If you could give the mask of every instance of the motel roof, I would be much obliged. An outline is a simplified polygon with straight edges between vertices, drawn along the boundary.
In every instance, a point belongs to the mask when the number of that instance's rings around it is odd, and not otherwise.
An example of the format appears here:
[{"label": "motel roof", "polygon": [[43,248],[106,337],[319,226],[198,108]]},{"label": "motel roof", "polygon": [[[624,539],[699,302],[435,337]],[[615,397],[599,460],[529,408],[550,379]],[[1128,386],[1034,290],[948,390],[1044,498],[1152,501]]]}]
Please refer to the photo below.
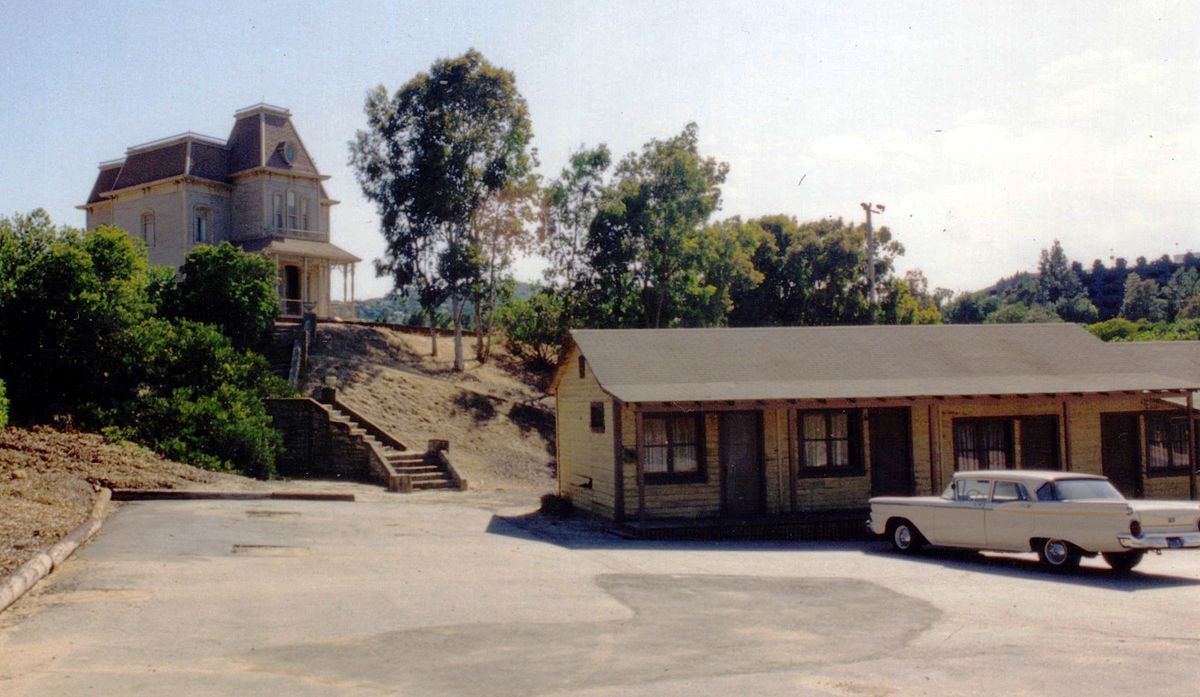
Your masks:
[{"label": "motel roof", "polygon": [[[1184,392],[1200,387],[1200,371],[1180,372],[1175,365],[1159,364],[1111,347],[1074,324],[1012,324],[994,325],[874,326],[688,329],[572,330],[569,341],[578,347],[604,391],[626,403],[749,400],[904,398],[1067,394]],[[553,393],[566,366],[561,362],[550,389]]]}]

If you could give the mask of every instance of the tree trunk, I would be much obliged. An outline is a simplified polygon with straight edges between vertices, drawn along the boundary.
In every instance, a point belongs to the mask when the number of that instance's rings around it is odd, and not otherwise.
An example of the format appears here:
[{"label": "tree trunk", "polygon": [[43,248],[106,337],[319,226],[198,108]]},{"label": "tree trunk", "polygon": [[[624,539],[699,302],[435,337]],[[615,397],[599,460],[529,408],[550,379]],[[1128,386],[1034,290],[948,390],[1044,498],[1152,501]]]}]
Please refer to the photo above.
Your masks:
[{"label": "tree trunk", "polygon": [[476,360],[482,363],[486,360],[483,339],[482,314],[481,306],[479,297],[475,298],[474,314],[476,337]]},{"label": "tree trunk", "polygon": [[465,362],[463,352],[463,348],[461,326],[461,320],[462,302],[457,293],[452,296],[451,301],[454,336],[454,370],[462,373],[465,369]]},{"label": "tree trunk", "polygon": [[438,357],[438,340],[435,321],[435,308],[431,308],[427,311],[431,340],[431,355],[434,359]]}]

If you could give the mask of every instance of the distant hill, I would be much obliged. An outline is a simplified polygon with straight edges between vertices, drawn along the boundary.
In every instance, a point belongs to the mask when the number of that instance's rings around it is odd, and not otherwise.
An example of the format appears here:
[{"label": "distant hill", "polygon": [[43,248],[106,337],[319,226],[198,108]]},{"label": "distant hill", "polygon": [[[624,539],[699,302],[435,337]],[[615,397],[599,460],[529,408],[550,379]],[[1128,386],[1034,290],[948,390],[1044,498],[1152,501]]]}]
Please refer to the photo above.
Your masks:
[{"label": "distant hill", "polygon": [[[1136,273],[1143,279],[1153,279],[1162,287],[1167,285],[1173,273],[1180,268],[1191,268],[1200,269],[1200,259],[1190,253],[1173,258],[1165,254],[1152,260],[1139,256],[1131,266],[1125,258],[1116,258],[1110,268],[1097,258],[1089,269],[1078,262],[1072,262],[1072,266],[1091,300],[1099,312],[1099,319],[1103,321],[1119,315],[1124,297],[1124,287],[1127,276],[1131,273]],[[1005,297],[1015,294],[1019,295],[1022,288],[1037,287],[1038,274],[1030,272],[1019,272],[971,294],[979,296]]]},{"label": "distant hill", "polygon": [[[357,319],[368,321],[383,322],[394,324],[425,325],[427,321],[414,292],[406,294],[395,291],[381,297],[357,301]],[[536,285],[518,281],[514,290],[514,297],[518,299],[527,299],[534,293]],[[437,317],[439,326],[449,326],[451,311],[450,302],[446,301],[438,308]],[[465,329],[473,329],[474,304],[468,301],[464,305],[463,316]]]}]

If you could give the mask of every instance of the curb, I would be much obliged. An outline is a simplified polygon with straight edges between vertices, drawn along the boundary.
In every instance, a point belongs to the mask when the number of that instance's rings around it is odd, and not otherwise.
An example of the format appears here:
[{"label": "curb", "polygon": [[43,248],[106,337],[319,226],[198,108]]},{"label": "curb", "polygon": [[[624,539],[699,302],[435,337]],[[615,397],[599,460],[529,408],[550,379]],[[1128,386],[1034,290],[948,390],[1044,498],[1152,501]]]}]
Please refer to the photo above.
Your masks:
[{"label": "curb", "polygon": [[101,489],[93,505],[92,511],[88,518],[47,550],[41,551],[14,571],[0,582],[0,613],[14,603],[41,580],[59,566],[80,546],[98,531],[105,517],[107,505],[113,497],[113,492],[108,489]]},{"label": "curb", "polygon": [[354,494],[312,493],[291,493],[281,492],[267,493],[243,492],[197,491],[160,489],[143,490],[129,489],[117,489],[112,492],[112,500],[117,501],[185,500],[286,500],[352,502],[356,500]]}]

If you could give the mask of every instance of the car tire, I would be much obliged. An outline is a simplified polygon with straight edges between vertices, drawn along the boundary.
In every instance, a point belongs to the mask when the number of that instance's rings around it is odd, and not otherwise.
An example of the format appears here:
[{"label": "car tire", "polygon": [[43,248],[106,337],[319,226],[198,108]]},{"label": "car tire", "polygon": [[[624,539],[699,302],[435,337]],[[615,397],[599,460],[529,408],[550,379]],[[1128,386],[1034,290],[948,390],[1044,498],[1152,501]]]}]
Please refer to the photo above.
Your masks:
[{"label": "car tire", "polygon": [[912,523],[904,519],[900,519],[890,522],[889,527],[889,540],[894,550],[904,554],[911,554],[917,551],[924,542],[924,538]]},{"label": "car tire", "polygon": [[1129,572],[1141,562],[1145,555],[1143,551],[1131,551],[1129,552],[1111,552],[1101,553],[1105,561],[1111,568],[1114,572],[1123,573]]},{"label": "car tire", "polygon": [[1079,548],[1067,541],[1054,538],[1040,540],[1037,549],[1039,560],[1043,566],[1053,571],[1064,572],[1074,570],[1079,566],[1082,554]]}]

